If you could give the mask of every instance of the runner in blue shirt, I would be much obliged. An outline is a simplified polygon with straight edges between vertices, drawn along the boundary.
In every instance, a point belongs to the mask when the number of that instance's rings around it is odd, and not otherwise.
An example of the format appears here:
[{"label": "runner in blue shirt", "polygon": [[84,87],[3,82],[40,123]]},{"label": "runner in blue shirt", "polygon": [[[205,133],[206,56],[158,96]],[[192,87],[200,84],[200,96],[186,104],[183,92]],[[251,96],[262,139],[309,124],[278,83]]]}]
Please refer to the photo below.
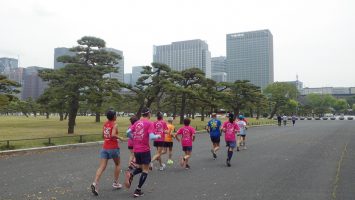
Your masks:
[{"label": "runner in blue shirt", "polygon": [[216,113],[212,113],[212,118],[208,123],[206,129],[210,136],[212,143],[212,147],[211,151],[214,159],[218,158],[216,153],[219,149],[220,140],[221,134],[221,121],[217,119],[217,117]]}]

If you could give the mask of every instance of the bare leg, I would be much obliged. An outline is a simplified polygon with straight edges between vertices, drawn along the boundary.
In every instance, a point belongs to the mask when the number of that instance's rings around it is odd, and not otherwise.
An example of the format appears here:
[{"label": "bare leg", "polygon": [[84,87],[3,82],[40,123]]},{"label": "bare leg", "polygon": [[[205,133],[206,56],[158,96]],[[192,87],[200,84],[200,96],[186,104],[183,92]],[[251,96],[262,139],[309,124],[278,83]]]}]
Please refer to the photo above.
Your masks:
[{"label": "bare leg", "polygon": [[108,160],[106,159],[100,159],[100,163],[99,167],[96,172],[94,183],[98,184],[100,178],[103,172],[106,168]]},{"label": "bare leg", "polygon": [[114,180],[117,184],[118,182],[120,171],[120,158],[114,158],[113,160],[115,164],[114,175]]}]

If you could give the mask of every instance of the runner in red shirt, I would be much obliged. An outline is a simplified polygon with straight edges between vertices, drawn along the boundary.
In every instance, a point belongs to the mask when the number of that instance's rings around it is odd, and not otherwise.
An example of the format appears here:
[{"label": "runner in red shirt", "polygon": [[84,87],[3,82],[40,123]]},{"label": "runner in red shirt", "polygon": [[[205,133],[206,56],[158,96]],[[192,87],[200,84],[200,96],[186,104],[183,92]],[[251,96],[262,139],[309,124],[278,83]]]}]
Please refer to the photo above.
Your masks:
[{"label": "runner in red shirt", "polygon": [[116,123],[116,111],[111,110],[106,113],[108,121],[106,121],[103,127],[103,133],[104,143],[102,148],[100,152],[100,165],[96,172],[95,179],[91,186],[92,193],[97,196],[98,194],[98,186],[99,180],[107,165],[109,159],[113,159],[115,165],[114,174],[114,181],[112,185],[113,188],[118,189],[122,188],[122,185],[118,182],[120,170],[120,150],[118,142],[118,139],[122,140],[124,139],[118,136],[118,131]]}]

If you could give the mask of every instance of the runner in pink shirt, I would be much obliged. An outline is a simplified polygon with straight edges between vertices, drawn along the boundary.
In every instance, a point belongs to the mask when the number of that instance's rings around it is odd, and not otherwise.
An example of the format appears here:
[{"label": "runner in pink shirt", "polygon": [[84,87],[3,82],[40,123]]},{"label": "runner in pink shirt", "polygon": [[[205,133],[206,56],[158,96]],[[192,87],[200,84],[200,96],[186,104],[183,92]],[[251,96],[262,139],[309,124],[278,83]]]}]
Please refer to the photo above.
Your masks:
[{"label": "runner in pink shirt", "polygon": [[230,162],[233,155],[233,150],[236,146],[236,133],[240,131],[239,127],[235,121],[234,114],[230,113],[229,116],[229,120],[225,122],[224,123],[222,127],[222,131],[225,132],[225,137],[226,145],[228,148],[228,152],[227,156],[228,156],[226,163],[229,168],[231,166]]},{"label": "runner in pink shirt", "polygon": [[[176,134],[176,140],[180,142],[181,140],[182,148],[183,152],[184,150],[185,155],[182,157],[181,158],[180,163],[182,167],[185,167],[185,169],[190,169],[190,167],[188,163],[190,156],[191,158],[192,146],[193,142],[195,139],[195,129],[192,127],[190,125],[191,120],[187,118],[185,119],[184,120],[184,126],[179,129]],[[181,138],[179,138],[179,135],[181,135]]]},{"label": "runner in pink shirt", "polygon": [[153,169],[153,161],[157,160],[158,161],[160,166],[159,170],[162,171],[164,170],[166,166],[164,165],[166,164],[162,163],[161,156],[162,155],[166,153],[166,151],[164,151],[165,141],[165,134],[169,133],[168,132],[168,128],[167,124],[163,119],[163,114],[162,112],[158,112],[157,115],[157,121],[156,121],[153,123],[155,136],[156,135],[160,135],[161,136],[160,138],[155,140],[154,142],[154,146],[155,146],[157,150],[155,155],[153,157],[151,162],[151,166]]},{"label": "runner in pink shirt", "polygon": [[131,173],[128,171],[126,172],[125,187],[130,188],[133,178],[137,174],[141,173],[139,183],[134,193],[134,197],[139,197],[143,195],[141,188],[146,180],[148,175],[149,167],[151,160],[150,148],[149,141],[151,139],[159,139],[161,135],[155,135],[154,130],[153,123],[149,121],[151,115],[149,108],[144,108],[142,111],[142,118],[136,122],[134,124],[127,132],[127,136],[133,140],[133,151],[135,156],[136,164],[139,166]]}]

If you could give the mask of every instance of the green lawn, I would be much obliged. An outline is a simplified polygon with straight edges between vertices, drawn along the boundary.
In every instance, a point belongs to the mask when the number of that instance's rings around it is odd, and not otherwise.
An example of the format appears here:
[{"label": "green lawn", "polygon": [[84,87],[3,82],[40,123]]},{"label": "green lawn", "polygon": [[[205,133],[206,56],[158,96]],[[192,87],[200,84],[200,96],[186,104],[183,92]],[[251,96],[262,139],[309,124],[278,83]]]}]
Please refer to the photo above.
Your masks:
[{"label": "green lawn", "polygon": [[[57,137],[68,136],[67,131],[67,121],[59,121],[59,117],[51,116],[48,120],[43,116],[34,117],[32,116],[28,118],[23,116],[0,116],[0,150],[7,149],[7,144],[5,140],[34,139],[32,138],[46,138],[39,140],[10,141],[10,149],[26,148],[30,147],[54,145],[77,143],[80,141],[79,135],[83,135],[80,142],[96,141],[101,140],[101,133],[102,125],[105,120],[105,116],[101,118],[101,123],[94,123],[95,117],[88,117],[78,116],[76,121],[75,134],[71,135],[74,137],[56,138],[52,137]],[[120,134],[124,135],[125,132],[129,125],[129,119],[126,117],[119,117],[117,120]],[[209,119],[207,117],[203,123],[200,118],[197,118],[192,121],[191,125],[199,130],[203,129]],[[258,124],[273,123],[275,121],[263,119],[261,120],[249,119],[249,123],[252,125]],[[181,125],[178,124],[179,120],[178,118],[173,122],[178,129]],[[49,137],[51,137],[49,145]],[[151,119],[155,121],[155,118]],[[226,119],[220,119],[223,121]]]}]

